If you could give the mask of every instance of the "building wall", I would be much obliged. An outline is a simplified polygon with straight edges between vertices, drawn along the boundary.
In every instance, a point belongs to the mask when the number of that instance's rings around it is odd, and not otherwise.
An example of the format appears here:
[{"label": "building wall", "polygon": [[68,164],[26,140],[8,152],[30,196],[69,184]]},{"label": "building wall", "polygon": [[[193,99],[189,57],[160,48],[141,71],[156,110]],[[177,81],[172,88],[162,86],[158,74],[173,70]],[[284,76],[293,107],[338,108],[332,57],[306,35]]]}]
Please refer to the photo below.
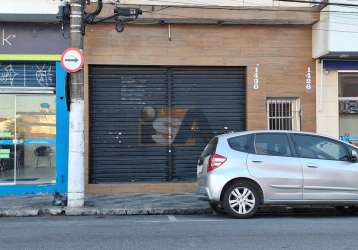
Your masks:
[{"label": "building wall", "polygon": [[[331,52],[335,52],[339,53],[345,58],[349,52],[358,52],[358,20],[356,17],[358,13],[358,9],[350,7],[328,6],[321,10],[320,21],[315,24],[312,29],[313,35],[313,57],[316,58],[327,56]],[[340,0],[339,3],[353,4],[357,4],[358,1],[352,1]]]},{"label": "building wall", "polygon": [[335,70],[328,71],[321,68],[321,63],[317,60],[316,69],[316,80],[317,84],[316,87],[317,99],[316,97],[317,112],[316,116],[317,122],[317,132],[323,134],[339,138],[339,116],[338,93],[338,72]]},{"label": "building wall", "polygon": [[66,1],[62,0],[15,0],[17,1],[11,0],[2,0],[1,2],[0,9],[0,13],[15,14],[57,14],[59,4],[60,4]]},{"label": "building wall", "polygon": [[[192,24],[194,21],[198,23],[210,23],[245,24],[268,24],[277,25],[281,24],[286,25],[300,25],[304,24],[311,25],[320,19],[319,9],[315,8],[309,8],[305,7],[299,8],[278,8],[274,7],[256,8],[216,8],[212,7],[208,8],[203,8],[200,6],[169,6],[163,7],[161,6],[141,5],[139,9],[143,10],[143,14],[139,16],[138,21],[142,23],[188,23]],[[113,14],[113,5],[104,4],[99,17],[107,17]],[[86,9],[93,10],[97,7],[94,3]]]},{"label": "building wall", "polygon": [[[312,79],[315,79],[315,65],[311,58],[311,26],[296,26],[222,25],[182,25],[178,24],[170,26],[171,39],[169,39],[169,25],[127,25],[123,33],[116,32],[112,24],[102,24],[87,27],[85,42],[85,52],[87,64],[147,65],[228,66],[247,66],[247,129],[267,129],[266,112],[266,97],[297,97],[301,98],[302,118],[302,130],[309,131],[316,131],[316,111],[315,106],[316,98],[314,82],[313,87],[309,92],[305,87],[305,75],[309,66],[313,71]],[[137,190],[145,184],[122,185],[87,185],[87,192],[108,191],[126,191]],[[160,190],[193,191],[194,185],[166,183],[168,184],[151,184],[147,186],[148,190],[156,191]],[[259,90],[253,90],[253,78],[257,64],[259,64]],[[88,159],[88,116],[86,117],[86,155]],[[88,112],[88,78],[86,84],[86,115]],[[162,188],[168,185],[172,188]],[[87,174],[88,172],[88,160],[87,161]]]},{"label": "building wall", "polygon": [[58,22],[58,19],[56,17],[59,11],[59,5],[65,4],[66,0],[1,0],[0,11],[0,21],[13,22]]},{"label": "building wall", "polygon": [[330,14],[328,13],[321,13],[319,22],[313,25],[312,30],[312,54],[313,58],[318,58],[329,53],[329,41],[328,43],[329,35],[329,22]]},{"label": "building wall", "polygon": [[217,1],[219,0],[201,0],[197,1],[187,0],[157,0],[159,1],[153,0],[122,0],[120,4],[132,4],[155,5],[197,5],[220,6],[267,6],[271,7],[274,6],[281,7],[285,6],[294,7],[308,7],[313,4],[307,3],[303,3],[283,2],[271,0],[245,0],[241,1],[223,0]]}]

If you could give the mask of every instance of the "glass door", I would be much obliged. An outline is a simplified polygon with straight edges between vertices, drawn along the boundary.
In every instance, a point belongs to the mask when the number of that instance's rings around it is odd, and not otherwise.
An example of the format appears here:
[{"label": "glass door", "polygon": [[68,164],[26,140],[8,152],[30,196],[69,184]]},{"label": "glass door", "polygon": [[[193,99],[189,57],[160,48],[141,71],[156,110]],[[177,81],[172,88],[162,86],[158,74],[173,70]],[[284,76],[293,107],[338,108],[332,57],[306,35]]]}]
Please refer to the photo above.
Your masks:
[{"label": "glass door", "polygon": [[14,94],[12,95],[0,95],[0,157],[0,184],[41,184],[54,183],[56,174],[56,111],[55,94]]},{"label": "glass door", "polygon": [[16,183],[23,184],[31,183],[31,184],[54,183],[56,174],[56,105],[55,94],[33,94],[29,95],[16,95],[16,133],[17,145],[16,164],[17,168],[16,175]]},{"label": "glass door", "polygon": [[16,135],[15,102],[16,95],[0,95],[0,185],[8,185],[15,184],[16,180],[16,169],[15,164],[17,145],[13,143],[16,138]]}]

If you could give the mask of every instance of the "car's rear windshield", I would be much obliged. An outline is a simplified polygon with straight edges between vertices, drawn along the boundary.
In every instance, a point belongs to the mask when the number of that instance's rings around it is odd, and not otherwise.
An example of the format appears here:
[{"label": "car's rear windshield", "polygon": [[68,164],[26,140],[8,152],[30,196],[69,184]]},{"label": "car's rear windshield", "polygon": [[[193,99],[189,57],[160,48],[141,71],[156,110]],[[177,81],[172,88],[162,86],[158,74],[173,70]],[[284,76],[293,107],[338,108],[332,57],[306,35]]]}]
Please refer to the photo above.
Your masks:
[{"label": "car's rear windshield", "polygon": [[216,137],[214,137],[207,145],[203,151],[201,155],[201,157],[205,157],[211,155],[215,153],[217,144],[218,142],[218,138]]},{"label": "car's rear windshield", "polygon": [[228,139],[228,143],[230,147],[234,150],[242,152],[250,153],[252,150],[252,135],[250,134],[248,135],[243,135],[235,137]]}]

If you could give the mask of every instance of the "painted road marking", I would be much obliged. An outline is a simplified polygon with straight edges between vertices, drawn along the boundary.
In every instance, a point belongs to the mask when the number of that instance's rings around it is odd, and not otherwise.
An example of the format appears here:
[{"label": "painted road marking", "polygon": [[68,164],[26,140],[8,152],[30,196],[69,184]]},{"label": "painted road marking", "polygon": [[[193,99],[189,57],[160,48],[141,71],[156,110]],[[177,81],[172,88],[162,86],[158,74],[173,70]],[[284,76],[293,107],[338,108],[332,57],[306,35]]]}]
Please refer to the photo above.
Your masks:
[{"label": "painted road marking", "polygon": [[173,215],[167,215],[168,218],[170,222],[177,222],[177,220],[175,216]]},{"label": "painted road marking", "polygon": [[227,221],[229,220],[219,219],[187,219],[179,220],[173,216],[174,218],[169,219],[169,215],[168,217],[169,221],[165,220],[138,220],[134,222],[141,223],[172,223],[170,222],[183,223],[200,222],[222,222]]}]

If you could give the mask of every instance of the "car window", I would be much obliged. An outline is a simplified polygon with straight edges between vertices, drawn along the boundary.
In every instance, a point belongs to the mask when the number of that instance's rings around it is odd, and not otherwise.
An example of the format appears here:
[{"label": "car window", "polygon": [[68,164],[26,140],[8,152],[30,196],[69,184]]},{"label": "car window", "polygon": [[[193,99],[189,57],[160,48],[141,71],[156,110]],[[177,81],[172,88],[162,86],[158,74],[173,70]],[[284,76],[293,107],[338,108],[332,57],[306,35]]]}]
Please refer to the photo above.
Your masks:
[{"label": "car window", "polygon": [[228,143],[231,148],[237,151],[249,153],[251,150],[251,141],[252,135],[241,135],[243,136],[239,136],[231,138],[228,139]]},{"label": "car window", "polygon": [[353,146],[348,146],[349,150],[353,150],[357,152],[358,154],[358,148]]},{"label": "car window", "polygon": [[201,157],[205,157],[210,155],[214,153],[215,152],[218,141],[218,138],[216,137],[212,139],[206,146],[203,151],[201,155]]},{"label": "car window", "polygon": [[281,156],[292,156],[287,135],[282,133],[259,133],[261,134],[256,134],[255,139],[255,150],[256,154],[264,155]]},{"label": "car window", "polygon": [[346,146],[343,144],[330,139],[318,136],[307,135],[303,135],[295,134],[293,137],[297,153],[300,157],[305,158],[310,158],[328,160],[349,160],[349,155]]}]

